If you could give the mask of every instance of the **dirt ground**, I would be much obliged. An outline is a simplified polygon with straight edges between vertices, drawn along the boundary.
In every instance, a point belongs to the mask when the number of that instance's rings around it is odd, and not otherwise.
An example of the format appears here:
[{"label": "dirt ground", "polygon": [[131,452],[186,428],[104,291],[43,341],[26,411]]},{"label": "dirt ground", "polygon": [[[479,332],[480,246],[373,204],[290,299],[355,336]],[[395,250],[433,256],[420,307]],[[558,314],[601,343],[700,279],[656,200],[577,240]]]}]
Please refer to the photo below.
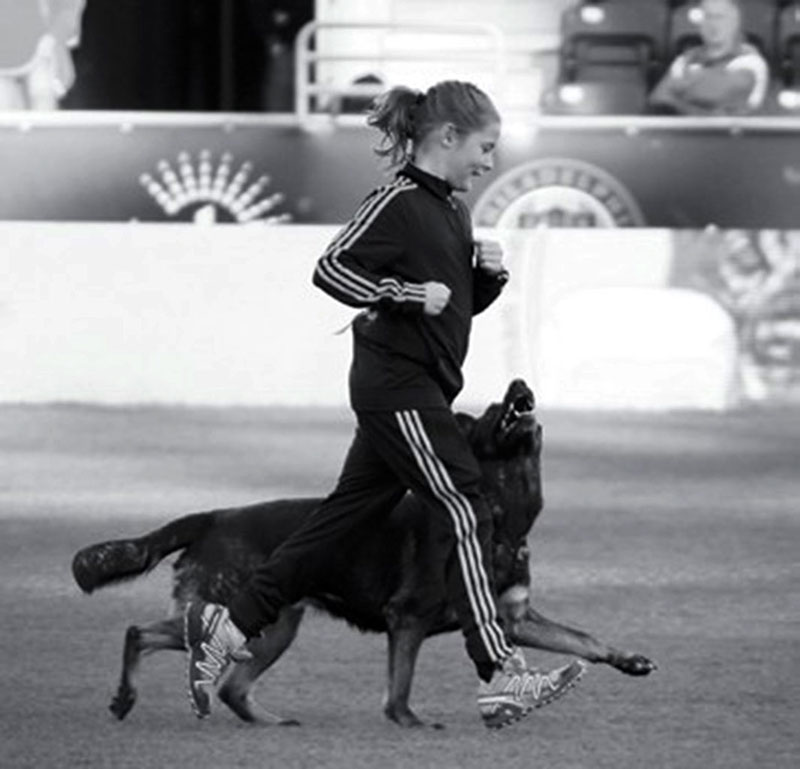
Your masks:
[{"label": "dirt ground", "polygon": [[[661,668],[647,679],[632,679],[604,666],[591,666],[580,686],[561,701],[497,735],[482,728],[474,706],[475,681],[458,633],[431,640],[423,648],[411,701],[420,715],[447,728],[404,731],[385,721],[380,711],[385,665],[384,638],[360,634],[321,615],[308,617],[294,646],[261,683],[257,695],[264,706],[301,721],[301,727],[257,727],[241,724],[221,705],[202,723],[191,714],[184,687],[184,655],[170,651],[145,659],[140,678],[140,700],[125,722],[114,721],[107,710],[118,676],[123,635],[128,624],[158,619],[169,607],[170,568],[166,562],[146,578],[85,597],[70,580],[69,563],[75,550],[90,542],[142,532],[186,512],[286,495],[323,494],[333,483],[353,428],[347,412],[255,409],[103,408],[59,406],[0,407],[0,768],[82,767],[223,769],[229,767],[384,767],[600,769],[796,769],[800,756],[800,413],[785,411],[662,415],[544,413],[546,507],[531,537],[535,605],[542,613],[576,624],[617,645],[652,656]],[[550,666],[566,659],[532,651],[529,661]]]}]

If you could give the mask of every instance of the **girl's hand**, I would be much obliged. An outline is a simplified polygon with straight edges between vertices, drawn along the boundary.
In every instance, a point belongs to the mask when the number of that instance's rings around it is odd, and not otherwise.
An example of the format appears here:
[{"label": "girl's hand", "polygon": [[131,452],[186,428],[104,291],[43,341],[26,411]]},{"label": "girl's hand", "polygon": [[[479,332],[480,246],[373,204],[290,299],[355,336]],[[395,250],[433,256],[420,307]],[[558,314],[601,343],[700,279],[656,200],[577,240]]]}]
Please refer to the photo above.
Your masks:
[{"label": "girl's hand", "polygon": [[492,240],[480,240],[475,242],[476,257],[477,265],[487,273],[491,275],[497,275],[504,271],[502,246],[499,242]]},{"label": "girl's hand", "polygon": [[424,312],[425,314],[433,316],[439,315],[445,308],[449,301],[451,294],[451,290],[444,284],[439,282],[431,281],[424,284],[425,293]]}]

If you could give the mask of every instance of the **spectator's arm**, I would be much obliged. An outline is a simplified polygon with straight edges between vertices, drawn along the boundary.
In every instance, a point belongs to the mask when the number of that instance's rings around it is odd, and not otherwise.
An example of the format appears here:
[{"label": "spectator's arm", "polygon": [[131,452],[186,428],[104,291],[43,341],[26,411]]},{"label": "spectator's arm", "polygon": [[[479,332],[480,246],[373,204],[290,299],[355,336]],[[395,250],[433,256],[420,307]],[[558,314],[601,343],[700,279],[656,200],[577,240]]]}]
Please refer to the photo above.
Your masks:
[{"label": "spectator's arm", "polygon": [[752,84],[746,98],[746,105],[749,110],[757,110],[763,105],[769,86],[769,68],[764,58],[755,51],[734,60],[729,66],[730,72],[743,73],[748,73],[752,75]]},{"label": "spectator's arm", "polygon": [[755,74],[749,69],[728,69],[724,70],[705,70],[697,73],[688,80],[683,99],[700,110],[715,113],[741,114],[748,110],[748,99],[755,85]]},{"label": "spectator's arm", "polygon": [[679,56],[674,61],[667,72],[652,91],[648,99],[649,105],[653,108],[660,109],[665,107],[672,111],[683,112],[683,93],[685,89],[685,57]]}]

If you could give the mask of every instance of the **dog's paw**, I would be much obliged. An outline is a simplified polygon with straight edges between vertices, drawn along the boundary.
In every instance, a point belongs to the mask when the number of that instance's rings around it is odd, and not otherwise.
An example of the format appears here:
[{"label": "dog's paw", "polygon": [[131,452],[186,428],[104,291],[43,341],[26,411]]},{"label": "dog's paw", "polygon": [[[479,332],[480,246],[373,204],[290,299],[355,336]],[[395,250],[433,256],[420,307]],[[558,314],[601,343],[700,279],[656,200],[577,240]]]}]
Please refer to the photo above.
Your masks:
[{"label": "dog's paw", "polygon": [[633,676],[645,676],[657,669],[657,664],[653,661],[641,654],[617,654],[611,662],[612,666],[624,673]]},{"label": "dog's paw", "polygon": [[219,699],[226,705],[242,720],[249,723],[273,726],[301,726],[300,722],[295,719],[285,718],[268,710],[255,701],[247,692],[237,690],[231,686],[223,684],[218,693]]},{"label": "dog's paw", "polygon": [[430,727],[436,729],[443,729],[444,725],[436,723],[429,724],[421,719],[406,705],[384,705],[384,713],[387,718],[401,727],[414,729],[424,727]]},{"label": "dog's paw", "polygon": [[123,720],[133,707],[136,701],[136,692],[131,688],[122,688],[122,686],[113,699],[109,707],[110,712],[119,720]]}]

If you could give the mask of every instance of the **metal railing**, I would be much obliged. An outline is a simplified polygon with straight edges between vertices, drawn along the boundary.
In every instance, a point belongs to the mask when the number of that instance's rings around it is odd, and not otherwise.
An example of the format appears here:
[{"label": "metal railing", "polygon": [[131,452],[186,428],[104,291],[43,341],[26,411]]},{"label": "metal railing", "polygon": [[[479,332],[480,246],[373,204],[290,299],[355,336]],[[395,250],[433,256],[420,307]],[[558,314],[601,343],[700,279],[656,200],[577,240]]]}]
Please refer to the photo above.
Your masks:
[{"label": "metal railing", "polygon": [[[331,62],[352,63],[361,62],[370,63],[371,70],[381,72],[390,62],[408,62],[418,66],[427,62],[455,62],[485,65],[485,71],[491,75],[495,91],[499,92],[504,83],[506,68],[506,46],[503,34],[496,25],[480,23],[456,23],[452,24],[371,22],[325,22],[311,21],[301,28],[295,40],[295,112],[302,123],[311,113],[332,112],[330,106],[318,107],[325,100],[318,97],[327,97],[328,101],[349,97],[372,98],[392,84],[360,84],[319,81],[320,63]],[[331,50],[327,51],[320,50],[318,33],[326,31],[371,31],[382,32],[377,52]],[[467,50],[455,46],[434,51],[397,47],[388,49],[385,43],[392,36],[410,34],[421,36],[435,34],[444,39],[448,37],[475,37],[483,41],[483,45]],[[312,48],[312,41],[317,42],[316,49]]]}]

